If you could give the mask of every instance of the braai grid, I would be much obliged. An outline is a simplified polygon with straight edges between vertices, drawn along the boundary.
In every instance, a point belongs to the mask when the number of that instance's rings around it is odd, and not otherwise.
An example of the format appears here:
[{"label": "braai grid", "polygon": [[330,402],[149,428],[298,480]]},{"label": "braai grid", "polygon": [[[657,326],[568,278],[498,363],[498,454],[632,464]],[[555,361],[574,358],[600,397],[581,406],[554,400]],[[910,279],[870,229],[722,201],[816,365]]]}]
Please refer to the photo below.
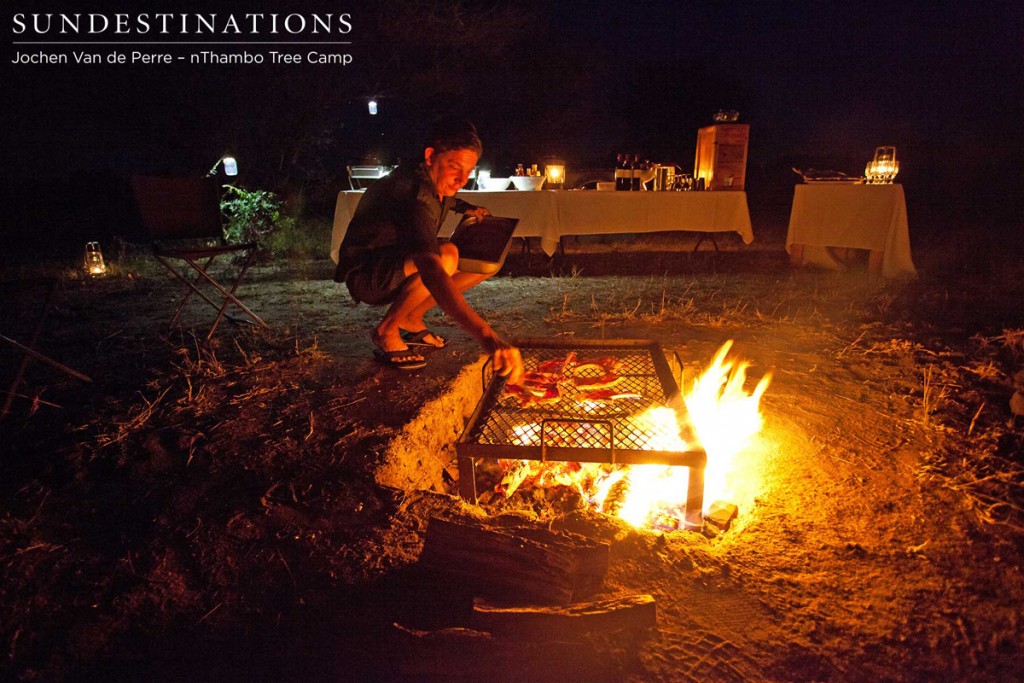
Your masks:
[{"label": "braai grid", "polygon": [[[502,401],[506,379],[493,373],[489,361],[484,367],[484,392],[456,447],[459,462],[460,494],[468,500],[476,500],[475,464],[478,458],[609,463],[614,464],[656,464],[688,467],[690,479],[686,514],[688,526],[700,526],[703,497],[703,472],[707,456],[690,430],[681,434],[686,450],[664,450],[665,436],[654,433],[655,426],[635,418],[652,407],[669,405],[678,412],[685,412],[676,382],[660,345],[652,340],[576,340],[524,339],[517,342],[523,356],[525,371],[535,371],[543,362],[562,359],[574,351],[578,363],[604,358],[613,358],[621,364],[614,374],[623,378],[611,388],[617,394],[635,394],[639,396],[603,401],[576,401],[582,392],[569,381],[562,383],[562,396],[555,404],[523,406],[513,400]],[[603,374],[598,368],[587,368],[569,374],[570,378],[594,378]]]}]

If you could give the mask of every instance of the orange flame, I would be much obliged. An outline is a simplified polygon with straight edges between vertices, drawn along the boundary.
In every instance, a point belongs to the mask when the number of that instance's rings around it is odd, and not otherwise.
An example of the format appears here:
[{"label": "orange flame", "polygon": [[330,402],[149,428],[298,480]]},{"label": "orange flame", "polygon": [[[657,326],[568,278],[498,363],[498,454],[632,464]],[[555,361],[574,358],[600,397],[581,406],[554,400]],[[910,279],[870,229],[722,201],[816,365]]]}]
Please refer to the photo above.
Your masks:
[{"label": "orange flame", "polygon": [[745,389],[747,362],[725,361],[732,344],[731,339],[718,351],[711,365],[695,383],[684,400],[690,420],[708,456],[705,478],[705,509],[716,500],[730,500],[740,492],[741,484],[735,465],[736,457],[747,448],[763,427],[763,418],[759,410],[760,399],[770,383],[771,373],[766,373],[749,395]]},{"label": "orange flame", "polygon": [[[705,474],[704,511],[716,500],[732,500],[744,487],[735,467],[736,457],[747,448],[764,424],[758,405],[770,381],[770,372],[762,378],[750,394],[744,388],[749,363],[725,360],[732,345],[731,339],[722,346],[707,369],[693,384],[684,400],[689,421],[707,455]],[[688,481],[688,468],[656,465],[644,465],[630,467],[624,476],[628,481],[628,493],[617,515],[634,525],[658,528],[677,528],[683,525]],[[651,433],[679,435],[675,412],[666,408],[653,408],[637,418],[652,423]],[[679,436],[658,441],[653,447],[666,450],[687,450],[686,445]]]},{"label": "orange flame", "polygon": [[[690,424],[707,454],[704,499],[705,512],[715,500],[734,500],[754,482],[745,482],[735,468],[737,457],[748,447],[762,428],[763,419],[759,409],[760,400],[770,381],[770,373],[763,376],[750,394],[744,389],[749,363],[725,359],[732,346],[731,339],[722,346],[707,369],[694,383],[683,399]],[[635,526],[666,529],[680,528],[684,525],[689,468],[657,465],[612,466],[597,464],[583,464],[570,470],[559,468],[557,476],[536,476],[532,485],[569,485],[577,489],[593,509],[620,517]],[[667,407],[655,407],[630,418],[647,438],[646,450],[685,451],[693,449],[682,438],[676,411]],[[517,436],[526,442],[537,434],[538,425],[524,425],[516,429]],[[542,471],[546,466],[537,462],[535,466]]]}]

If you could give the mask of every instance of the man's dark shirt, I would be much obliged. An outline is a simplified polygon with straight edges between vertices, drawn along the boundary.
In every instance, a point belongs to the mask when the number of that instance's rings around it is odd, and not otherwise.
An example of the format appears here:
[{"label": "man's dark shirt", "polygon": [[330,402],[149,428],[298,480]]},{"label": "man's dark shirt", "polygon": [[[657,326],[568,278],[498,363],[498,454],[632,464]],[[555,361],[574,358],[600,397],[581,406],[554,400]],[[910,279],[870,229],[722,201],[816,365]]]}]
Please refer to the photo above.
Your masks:
[{"label": "man's dark shirt", "polygon": [[401,166],[369,186],[360,201],[340,246],[338,264],[334,278],[336,282],[345,282],[350,274],[361,266],[369,255],[381,249],[393,250],[407,259],[417,254],[438,253],[437,234],[449,211],[463,213],[476,207],[460,199],[446,197],[442,202],[423,162],[417,165]]}]

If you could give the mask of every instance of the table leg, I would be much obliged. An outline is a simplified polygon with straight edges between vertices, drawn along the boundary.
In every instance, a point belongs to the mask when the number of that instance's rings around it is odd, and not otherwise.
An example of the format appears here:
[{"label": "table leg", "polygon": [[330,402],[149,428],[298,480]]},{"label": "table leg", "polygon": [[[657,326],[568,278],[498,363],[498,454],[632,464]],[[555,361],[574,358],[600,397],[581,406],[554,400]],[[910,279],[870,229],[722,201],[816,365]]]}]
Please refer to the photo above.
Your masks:
[{"label": "table leg", "polygon": [[881,275],[882,271],[883,255],[884,252],[880,250],[869,250],[868,267],[868,273],[871,275]]},{"label": "table leg", "polygon": [[715,252],[719,252],[719,248],[715,239],[714,233],[706,232],[701,232],[700,235],[701,235],[693,249],[693,252],[697,252],[701,244],[706,240],[710,240],[714,248]]},{"label": "table leg", "polygon": [[791,265],[796,266],[802,266],[805,264],[804,255],[804,244],[793,244],[790,247],[789,256]]}]

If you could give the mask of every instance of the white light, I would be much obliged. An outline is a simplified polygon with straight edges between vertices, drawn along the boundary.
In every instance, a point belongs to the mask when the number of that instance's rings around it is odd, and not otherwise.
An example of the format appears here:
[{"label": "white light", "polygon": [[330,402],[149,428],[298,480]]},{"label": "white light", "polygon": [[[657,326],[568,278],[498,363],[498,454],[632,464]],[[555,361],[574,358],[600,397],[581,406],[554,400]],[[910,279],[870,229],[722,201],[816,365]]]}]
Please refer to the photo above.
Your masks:
[{"label": "white light", "polygon": [[368,105],[369,115],[375,115],[378,113],[377,102],[374,100],[369,100]]},{"label": "white light", "polygon": [[237,163],[234,157],[227,156],[222,159],[225,173],[228,176],[237,176],[238,172]]}]

